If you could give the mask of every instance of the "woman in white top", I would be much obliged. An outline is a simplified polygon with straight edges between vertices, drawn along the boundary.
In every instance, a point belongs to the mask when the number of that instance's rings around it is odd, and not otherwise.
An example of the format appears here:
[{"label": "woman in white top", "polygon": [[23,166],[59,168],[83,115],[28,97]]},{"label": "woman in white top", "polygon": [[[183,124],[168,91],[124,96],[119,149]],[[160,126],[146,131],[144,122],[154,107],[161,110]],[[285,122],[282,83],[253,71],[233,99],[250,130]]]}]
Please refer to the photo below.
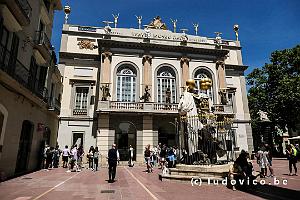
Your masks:
[{"label": "woman in white top", "polygon": [[257,159],[259,166],[261,169],[261,176],[263,179],[266,175],[267,177],[267,169],[269,165],[269,162],[267,156],[268,156],[268,152],[263,146],[257,153]]}]

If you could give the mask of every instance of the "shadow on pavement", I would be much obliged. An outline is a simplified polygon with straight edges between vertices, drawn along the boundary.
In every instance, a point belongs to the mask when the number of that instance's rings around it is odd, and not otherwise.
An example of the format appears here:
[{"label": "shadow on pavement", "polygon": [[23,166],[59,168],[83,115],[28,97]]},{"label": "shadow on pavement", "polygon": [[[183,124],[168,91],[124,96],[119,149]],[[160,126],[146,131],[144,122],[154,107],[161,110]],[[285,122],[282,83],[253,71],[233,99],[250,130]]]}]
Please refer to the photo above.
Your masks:
[{"label": "shadow on pavement", "polygon": [[300,191],[290,189],[286,188],[279,187],[271,185],[257,185],[257,186],[249,188],[242,190],[239,191],[247,193],[266,199],[279,200],[298,199],[298,198],[296,197],[300,195]]}]

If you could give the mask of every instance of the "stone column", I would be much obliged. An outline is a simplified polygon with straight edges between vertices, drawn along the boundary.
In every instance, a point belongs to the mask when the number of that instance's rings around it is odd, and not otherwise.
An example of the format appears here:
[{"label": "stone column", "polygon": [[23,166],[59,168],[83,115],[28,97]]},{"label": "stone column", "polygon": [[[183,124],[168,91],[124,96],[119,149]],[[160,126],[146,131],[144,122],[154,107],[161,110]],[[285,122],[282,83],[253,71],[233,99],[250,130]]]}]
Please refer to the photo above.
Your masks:
[{"label": "stone column", "polygon": [[[102,56],[102,60],[100,72],[100,87],[108,85],[108,90],[109,92],[113,91],[111,89],[111,69],[112,53],[108,51],[104,51],[101,55]],[[99,100],[101,100],[103,94],[101,90],[99,93]]]},{"label": "stone column", "polygon": [[189,63],[190,59],[186,57],[182,57],[180,60],[180,62],[182,70],[182,77],[181,81],[182,79],[181,83],[182,81],[181,85],[183,88],[186,84],[186,82],[189,78]]},{"label": "stone column", "polygon": [[101,82],[102,83],[111,83],[110,76],[111,78],[111,65],[112,57],[112,53],[108,51],[106,51],[102,53],[102,59],[101,74],[100,72],[101,76],[100,78]]},{"label": "stone column", "polygon": [[[143,118],[143,129],[142,138],[143,150],[146,145],[150,144],[151,148],[155,145],[157,145],[158,139],[158,138],[157,134],[154,133],[153,128],[153,116],[151,115],[144,115]],[[139,156],[139,160],[142,159],[143,159],[143,154],[139,154],[138,156],[137,154],[137,160]]]},{"label": "stone column", "polygon": [[[152,94],[152,78],[151,74],[152,70],[151,66],[152,64],[152,56],[148,55],[144,55],[142,59],[143,69],[143,77],[142,90],[142,94],[143,96],[145,89],[146,84],[150,90],[150,94]],[[151,96],[149,100],[151,103],[152,96]]]},{"label": "stone column", "polygon": [[102,164],[104,164],[108,161],[106,159],[108,151],[111,147],[114,142],[115,138],[115,131],[109,129],[109,114],[107,113],[100,113],[98,117],[98,126],[96,142],[97,145],[101,156],[98,161]]}]

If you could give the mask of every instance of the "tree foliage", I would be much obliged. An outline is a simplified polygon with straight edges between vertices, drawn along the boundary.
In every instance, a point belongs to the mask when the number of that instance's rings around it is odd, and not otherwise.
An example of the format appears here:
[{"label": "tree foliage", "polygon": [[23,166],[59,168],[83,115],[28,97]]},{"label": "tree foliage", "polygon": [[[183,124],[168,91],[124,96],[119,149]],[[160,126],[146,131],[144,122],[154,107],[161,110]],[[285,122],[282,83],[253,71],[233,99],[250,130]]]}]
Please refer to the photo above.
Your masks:
[{"label": "tree foliage", "polygon": [[250,88],[248,92],[248,98],[251,118],[252,120],[252,126],[256,126],[259,119],[258,111],[260,110],[268,113],[268,118],[276,125],[283,129],[286,127],[294,129],[296,124],[300,123],[300,48],[298,44],[295,48],[276,51],[271,54],[270,63],[265,65],[261,68],[254,69],[247,77],[247,83]]}]

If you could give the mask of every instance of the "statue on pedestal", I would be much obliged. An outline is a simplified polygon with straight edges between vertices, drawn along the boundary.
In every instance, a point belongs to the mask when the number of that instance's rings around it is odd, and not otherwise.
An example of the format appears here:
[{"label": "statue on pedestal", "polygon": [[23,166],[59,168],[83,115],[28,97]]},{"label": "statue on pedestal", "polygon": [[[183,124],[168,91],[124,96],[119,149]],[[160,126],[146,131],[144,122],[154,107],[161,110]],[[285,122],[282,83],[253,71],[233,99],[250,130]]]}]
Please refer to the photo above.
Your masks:
[{"label": "statue on pedestal", "polygon": [[106,84],[101,87],[102,93],[102,99],[100,100],[104,101],[107,101],[109,96],[110,98],[111,96],[109,90],[109,84]]},{"label": "statue on pedestal", "polygon": [[149,102],[151,96],[149,92],[150,90],[148,87],[148,85],[145,86],[145,91],[144,95],[140,98],[140,100],[144,100],[144,102]]}]

